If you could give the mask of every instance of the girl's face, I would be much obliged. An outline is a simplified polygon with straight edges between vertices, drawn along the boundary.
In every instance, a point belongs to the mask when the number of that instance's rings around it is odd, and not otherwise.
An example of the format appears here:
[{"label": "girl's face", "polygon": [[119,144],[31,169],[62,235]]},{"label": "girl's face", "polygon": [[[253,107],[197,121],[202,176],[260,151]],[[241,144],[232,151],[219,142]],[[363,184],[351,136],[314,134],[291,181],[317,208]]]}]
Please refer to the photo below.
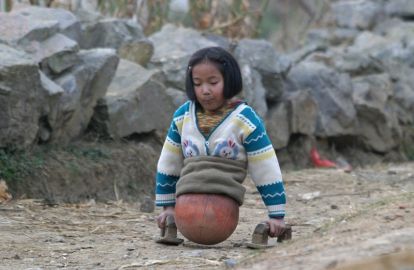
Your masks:
[{"label": "girl's face", "polygon": [[217,110],[221,108],[226,102],[223,93],[224,84],[224,80],[222,75],[218,68],[212,63],[207,61],[205,61],[195,65],[192,69],[192,74],[194,89],[197,101],[200,103],[204,110],[212,112]]}]

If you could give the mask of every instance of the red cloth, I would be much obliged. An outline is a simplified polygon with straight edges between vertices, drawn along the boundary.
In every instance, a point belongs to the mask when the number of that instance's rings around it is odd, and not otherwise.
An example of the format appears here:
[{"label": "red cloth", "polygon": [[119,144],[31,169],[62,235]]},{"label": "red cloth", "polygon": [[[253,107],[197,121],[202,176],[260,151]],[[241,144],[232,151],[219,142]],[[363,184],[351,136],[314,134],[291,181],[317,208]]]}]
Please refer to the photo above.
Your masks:
[{"label": "red cloth", "polygon": [[322,159],[316,149],[317,148],[312,148],[310,154],[311,159],[314,165],[314,166],[318,167],[329,168],[334,168],[336,167],[336,163],[332,161],[326,159]]}]

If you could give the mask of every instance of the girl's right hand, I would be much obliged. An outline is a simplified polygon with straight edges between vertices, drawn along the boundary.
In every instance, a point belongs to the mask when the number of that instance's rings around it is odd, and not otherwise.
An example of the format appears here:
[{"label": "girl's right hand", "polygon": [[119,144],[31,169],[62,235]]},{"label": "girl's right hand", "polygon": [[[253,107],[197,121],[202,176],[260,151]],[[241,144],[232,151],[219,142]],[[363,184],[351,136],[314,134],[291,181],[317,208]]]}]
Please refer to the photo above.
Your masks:
[{"label": "girl's right hand", "polygon": [[165,223],[167,216],[171,216],[170,215],[174,216],[175,214],[175,210],[174,206],[165,206],[163,211],[161,213],[157,218],[157,223],[159,228],[161,229],[165,227]]}]

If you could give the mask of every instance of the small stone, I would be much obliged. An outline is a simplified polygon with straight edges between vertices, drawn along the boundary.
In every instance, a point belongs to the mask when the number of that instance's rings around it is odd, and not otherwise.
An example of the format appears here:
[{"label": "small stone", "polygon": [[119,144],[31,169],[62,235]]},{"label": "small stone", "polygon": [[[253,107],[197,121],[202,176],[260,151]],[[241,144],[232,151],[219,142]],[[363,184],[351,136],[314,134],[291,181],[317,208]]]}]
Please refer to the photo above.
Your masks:
[{"label": "small stone", "polygon": [[233,268],[237,265],[237,261],[235,259],[231,258],[227,259],[224,262],[226,267],[229,268]]},{"label": "small stone", "polygon": [[335,268],[338,264],[338,260],[334,260],[330,262],[329,262],[326,267],[326,269],[330,269]]},{"label": "small stone", "polygon": [[331,209],[335,209],[335,210],[339,208],[337,205],[331,205]]},{"label": "small stone", "polygon": [[155,206],[154,202],[152,198],[148,196],[145,196],[142,200],[141,202],[140,209],[141,212],[150,213],[154,212],[155,208]]},{"label": "small stone", "polygon": [[235,243],[233,243],[233,247],[242,247],[243,245],[243,243],[237,242]]}]

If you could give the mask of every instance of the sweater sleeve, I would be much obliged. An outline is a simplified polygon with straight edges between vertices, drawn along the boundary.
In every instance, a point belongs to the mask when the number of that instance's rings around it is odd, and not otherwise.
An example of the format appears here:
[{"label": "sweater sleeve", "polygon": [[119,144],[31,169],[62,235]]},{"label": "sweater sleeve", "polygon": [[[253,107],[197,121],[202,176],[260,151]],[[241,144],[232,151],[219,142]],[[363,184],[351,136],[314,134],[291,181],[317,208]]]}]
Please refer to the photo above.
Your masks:
[{"label": "sweater sleeve", "polygon": [[180,129],[182,122],[184,109],[182,105],[175,113],[167,134],[157,165],[156,182],[156,200],[155,202],[157,206],[174,206],[175,202],[176,184],[179,178],[181,170],[183,166],[183,156],[181,148],[181,140]]},{"label": "sweater sleeve", "polygon": [[260,118],[251,108],[247,108],[242,113],[256,128],[245,138],[243,143],[246,150],[248,163],[248,170],[261,196],[264,203],[268,210],[269,217],[274,218],[280,218],[285,216],[285,210],[286,200],[284,187],[280,168],[274,148],[266,132],[264,124]]}]

